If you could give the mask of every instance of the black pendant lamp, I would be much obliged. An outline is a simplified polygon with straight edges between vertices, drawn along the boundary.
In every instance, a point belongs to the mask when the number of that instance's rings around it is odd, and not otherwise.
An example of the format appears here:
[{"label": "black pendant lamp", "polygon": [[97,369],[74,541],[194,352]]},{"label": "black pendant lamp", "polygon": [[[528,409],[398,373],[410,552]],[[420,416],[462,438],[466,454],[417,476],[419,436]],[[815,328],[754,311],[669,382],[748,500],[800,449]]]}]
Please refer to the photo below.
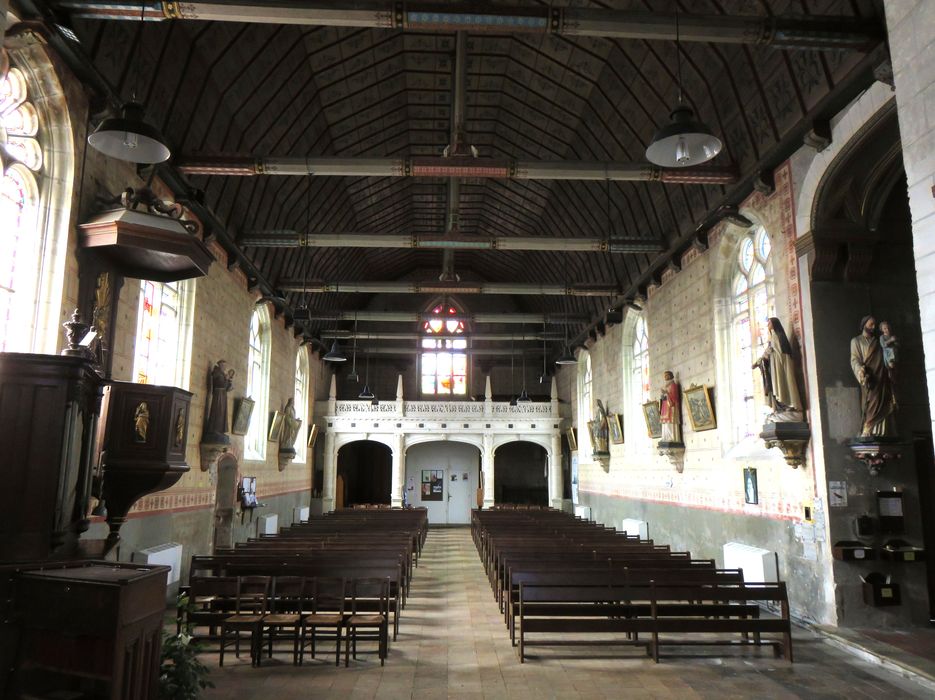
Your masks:
[{"label": "black pendant lamp", "polygon": [[567,314],[563,325],[565,337],[563,353],[555,360],[555,364],[563,366],[566,365],[573,365],[577,363],[574,355],[569,348],[567,326]]},{"label": "black pendant lamp", "polygon": [[523,350],[522,370],[523,374],[523,387],[521,393],[518,398],[517,401],[521,403],[526,403],[531,401],[526,388],[526,371],[525,354],[525,350]]},{"label": "black pendant lamp", "polygon": [[670,122],[656,133],[646,151],[646,157],[650,162],[663,167],[684,167],[701,164],[714,158],[722,150],[722,143],[705,124],[696,119],[692,109],[682,101],[682,90],[678,8],[676,8],[676,35],[678,103],[670,114]]},{"label": "black pendant lamp", "polygon": [[369,333],[368,336],[368,351],[366,359],[365,384],[363,389],[357,398],[367,400],[372,400],[376,397],[369,387],[369,359],[370,355],[369,350]]},{"label": "black pendant lamp", "polygon": [[[131,96],[131,100],[122,105],[120,116],[104,119],[89,137],[87,142],[96,150],[107,156],[126,161],[141,164],[152,164],[164,162],[170,157],[171,151],[159,130],[145,120],[144,107]],[[143,2],[141,16],[141,23],[136,46],[136,78],[140,77],[140,58],[145,7]]]},{"label": "black pendant lamp", "polygon": [[335,339],[329,352],[325,355],[323,359],[330,362],[343,362],[347,361],[347,357],[343,353],[340,347],[339,341]]}]

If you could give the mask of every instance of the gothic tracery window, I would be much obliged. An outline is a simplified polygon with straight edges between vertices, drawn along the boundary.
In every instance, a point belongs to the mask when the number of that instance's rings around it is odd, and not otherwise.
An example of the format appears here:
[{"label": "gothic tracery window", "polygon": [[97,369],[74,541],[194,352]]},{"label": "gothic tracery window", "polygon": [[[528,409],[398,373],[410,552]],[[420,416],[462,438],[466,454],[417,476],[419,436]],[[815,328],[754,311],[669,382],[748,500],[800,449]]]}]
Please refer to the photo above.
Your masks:
[{"label": "gothic tracery window", "polygon": [[255,460],[264,460],[266,456],[267,438],[266,426],[269,406],[270,338],[270,323],[268,311],[265,306],[258,306],[252,315],[249,333],[247,391],[249,396],[255,403],[247,435],[245,437],[245,458]]},{"label": "gothic tracery window", "polygon": [[733,357],[738,361],[732,362],[733,390],[733,407],[737,429],[735,438],[740,439],[755,434],[759,423],[758,408],[763,402],[761,389],[755,379],[752,365],[762,354],[768,336],[767,319],[775,314],[772,286],[771,243],[765,228],[761,226],[743,238],[739,246],[735,263],[736,271],[732,281],[732,345]]},{"label": "gothic tracery window", "polygon": [[465,330],[464,321],[459,318],[459,311],[450,303],[437,304],[430,312],[432,317],[422,323],[424,336],[421,341],[421,393],[428,395],[458,395],[463,396],[467,394],[467,339],[463,337]]},{"label": "gothic tracery window", "polygon": [[630,409],[628,419],[633,429],[628,432],[626,441],[632,440],[638,446],[644,448],[650,445],[650,439],[644,425],[643,404],[651,399],[651,386],[649,360],[649,343],[647,325],[643,315],[638,313],[633,329],[632,343],[628,349],[630,356],[630,376],[627,384],[628,396],[627,402]]},{"label": "gothic tracery window", "polygon": [[39,272],[41,268],[42,237],[38,229],[39,188],[36,177],[43,165],[43,152],[36,138],[40,127],[37,111],[29,101],[26,81],[22,72],[6,63],[4,53],[5,74],[0,81],[0,165],[2,172],[0,183],[0,351],[30,350],[33,325],[32,313],[38,302]]},{"label": "gothic tracery window", "polygon": [[592,366],[590,354],[586,351],[582,351],[578,361],[578,387],[579,391],[578,414],[578,446],[579,452],[582,456],[582,461],[586,461],[592,452],[590,440],[588,423],[592,418]]}]

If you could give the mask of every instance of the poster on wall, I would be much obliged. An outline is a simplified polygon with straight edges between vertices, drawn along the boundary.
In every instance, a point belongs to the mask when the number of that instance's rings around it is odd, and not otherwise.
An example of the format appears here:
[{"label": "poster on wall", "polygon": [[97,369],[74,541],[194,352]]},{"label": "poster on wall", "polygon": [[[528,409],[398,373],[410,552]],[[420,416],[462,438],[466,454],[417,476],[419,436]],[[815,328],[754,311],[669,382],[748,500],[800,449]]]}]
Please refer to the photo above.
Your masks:
[{"label": "poster on wall", "polygon": [[579,474],[578,465],[578,457],[577,453],[573,453],[571,459],[571,484],[572,500],[574,505],[577,505],[579,501],[578,484],[578,478]]},{"label": "poster on wall", "polygon": [[442,501],[443,491],[444,470],[422,470],[421,485],[421,499],[423,502],[428,501]]}]

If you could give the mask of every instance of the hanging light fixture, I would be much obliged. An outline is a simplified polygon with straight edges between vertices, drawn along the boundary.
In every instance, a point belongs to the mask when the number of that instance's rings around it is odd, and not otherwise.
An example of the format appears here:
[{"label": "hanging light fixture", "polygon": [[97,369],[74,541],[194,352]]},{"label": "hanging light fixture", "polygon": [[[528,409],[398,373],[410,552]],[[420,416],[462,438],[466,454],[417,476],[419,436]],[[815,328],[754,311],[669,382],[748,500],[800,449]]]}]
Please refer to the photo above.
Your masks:
[{"label": "hanging light fixture", "polygon": [[654,164],[665,167],[685,167],[706,162],[718,155],[722,148],[722,141],[712,134],[710,128],[696,119],[690,106],[683,103],[680,51],[678,5],[676,7],[676,36],[678,103],[670,114],[670,122],[656,133],[646,151],[646,158]]},{"label": "hanging light fixture", "polygon": [[[107,118],[100,123],[93,133],[88,136],[88,143],[96,150],[110,157],[139,164],[152,164],[164,162],[170,157],[171,151],[162,135],[157,128],[145,121],[144,106],[135,100],[135,89],[129,102],[123,103],[120,116]],[[136,43],[135,77],[139,80],[140,74],[142,37],[146,4],[142,3],[141,23]]]},{"label": "hanging light fixture", "polygon": [[343,353],[340,347],[339,341],[335,339],[329,352],[325,355],[323,359],[330,362],[344,362],[348,359]]},{"label": "hanging light fixture", "polygon": [[[369,387],[369,361],[370,353],[368,351],[366,359],[365,382],[364,387],[358,397],[359,399],[368,400],[375,400],[375,396]],[[369,342],[370,338],[368,332],[368,349],[369,351]]]},{"label": "hanging light fixture", "polygon": [[[523,380],[521,393],[517,400],[519,402],[526,403],[531,401],[526,388],[526,365],[525,360],[526,358],[525,349],[523,349],[522,358],[522,372]],[[525,340],[525,330],[523,334]]]},{"label": "hanging light fixture", "polygon": [[[300,321],[309,322],[311,317],[308,300],[307,289],[307,280],[308,266],[303,266],[303,281],[301,303],[295,309],[293,316],[294,321]],[[306,192],[306,236],[310,228],[310,220],[311,198],[310,194],[311,188],[311,176],[308,177],[308,186]],[[304,248],[299,250],[304,252]],[[356,320],[355,322],[355,331],[356,329]]]},{"label": "hanging light fixture", "polygon": [[556,359],[555,364],[558,365],[573,365],[577,363],[574,354],[570,351],[568,340],[567,305],[566,310],[565,322],[563,323],[564,333],[564,349],[562,354]]},{"label": "hanging light fixture", "polygon": [[546,325],[544,321],[542,331],[543,335],[542,339],[543,345],[542,373],[539,377],[539,383],[544,384],[548,377],[546,361],[547,363],[546,329]]},{"label": "hanging light fixture", "polygon": [[511,406],[517,406],[518,400],[515,394],[514,375],[515,356],[514,353],[514,339],[511,333],[511,354],[510,352],[511,360],[511,398],[509,404]]}]

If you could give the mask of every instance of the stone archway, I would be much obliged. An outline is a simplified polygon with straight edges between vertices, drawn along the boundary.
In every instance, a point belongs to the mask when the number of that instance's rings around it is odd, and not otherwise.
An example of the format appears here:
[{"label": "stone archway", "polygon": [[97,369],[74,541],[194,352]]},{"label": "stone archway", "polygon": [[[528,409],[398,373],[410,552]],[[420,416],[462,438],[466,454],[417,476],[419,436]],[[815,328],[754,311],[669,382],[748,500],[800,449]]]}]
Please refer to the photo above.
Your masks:
[{"label": "stone archway", "polygon": [[495,474],[494,493],[496,502],[535,505],[549,505],[549,485],[548,480],[549,458],[548,450],[538,443],[527,441],[511,441],[499,446],[494,453]]},{"label": "stone archway", "polygon": [[348,507],[359,504],[390,504],[392,453],[389,447],[381,441],[369,440],[355,440],[344,444],[337,450],[336,471],[335,508]]},{"label": "stone archway", "polygon": [[237,492],[239,469],[238,459],[232,453],[228,452],[221,455],[217,465],[213,550],[233,546],[233,518],[237,503]]}]

